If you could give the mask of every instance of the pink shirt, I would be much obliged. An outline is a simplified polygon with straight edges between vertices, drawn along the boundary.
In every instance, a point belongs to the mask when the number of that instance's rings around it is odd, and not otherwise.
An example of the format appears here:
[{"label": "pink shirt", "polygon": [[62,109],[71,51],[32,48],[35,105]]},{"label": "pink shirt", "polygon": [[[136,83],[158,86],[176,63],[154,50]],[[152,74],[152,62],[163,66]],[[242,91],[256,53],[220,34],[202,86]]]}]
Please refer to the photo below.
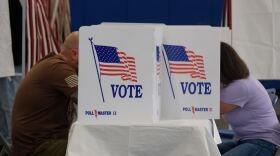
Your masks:
[{"label": "pink shirt", "polygon": [[230,112],[224,114],[223,117],[232,127],[236,134],[235,139],[239,140],[254,139],[262,139],[270,142],[280,146],[280,126],[275,111],[273,107],[269,96],[267,92],[260,82],[252,76],[250,76],[247,78],[234,81],[224,88],[221,89],[221,101],[226,103],[233,104],[240,107],[235,109]]}]

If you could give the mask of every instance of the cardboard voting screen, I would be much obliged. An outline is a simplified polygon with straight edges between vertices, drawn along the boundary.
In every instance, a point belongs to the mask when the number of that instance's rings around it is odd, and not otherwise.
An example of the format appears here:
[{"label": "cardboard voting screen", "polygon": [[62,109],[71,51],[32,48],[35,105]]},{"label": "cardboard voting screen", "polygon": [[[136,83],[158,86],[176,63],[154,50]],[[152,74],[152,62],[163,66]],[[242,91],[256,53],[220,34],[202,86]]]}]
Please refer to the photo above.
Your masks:
[{"label": "cardboard voting screen", "polygon": [[159,51],[162,51],[162,44],[163,34],[163,30],[166,25],[162,23],[129,23],[111,22],[103,22],[99,25],[106,26],[110,26],[119,27],[126,28],[124,27],[131,28],[137,28],[135,27],[141,28],[145,27],[157,29],[155,31],[156,50],[156,61],[157,59],[156,68],[156,86],[157,87],[153,88],[157,94],[154,97],[157,104],[153,106],[156,106],[156,108],[154,109],[158,110],[159,117],[161,112],[161,110],[160,112],[161,100],[161,68],[160,61],[162,58],[162,53]]},{"label": "cardboard voting screen", "polygon": [[206,26],[169,26],[164,28],[163,49],[165,50],[162,51],[163,57],[161,65],[162,77],[162,92],[161,119],[182,119],[186,118],[191,119],[202,119],[219,118],[220,80],[220,34],[218,29],[213,28]]},{"label": "cardboard voting screen", "polygon": [[157,78],[156,74],[157,66],[157,54],[156,52],[158,39],[157,34],[161,34],[160,30],[150,27],[139,28],[141,27],[103,26],[95,26],[83,27],[79,30],[80,34],[79,47],[80,54],[79,59],[79,90],[78,121],[84,123],[91,123],[96,124],[101,123],[151,123],[158,120],[159,116],[159,108],[157,98]]}]

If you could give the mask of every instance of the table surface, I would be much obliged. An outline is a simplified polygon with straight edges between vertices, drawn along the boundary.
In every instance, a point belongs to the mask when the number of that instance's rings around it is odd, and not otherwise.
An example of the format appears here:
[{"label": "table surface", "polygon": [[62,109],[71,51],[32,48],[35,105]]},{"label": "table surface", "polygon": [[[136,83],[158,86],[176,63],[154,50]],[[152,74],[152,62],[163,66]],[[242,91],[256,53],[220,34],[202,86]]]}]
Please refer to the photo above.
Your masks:
[{"label": "table surface", "polygon": [[[118,125],[87,125],[77,122],[73,124],[70,131],[67,152],[66,156],[85,156],[89,155],[110,156],[179,156],[183,155],[194,156],[219,156],[220,154],[216,145],[219,141],[219,137],[217,137],[218,142],[213,139],[213,134],[218,133],[212,128],[212,122],[208,120],[174,120],[172,121],[164,121],[152,124]],[[213,127],[216,128],[215,122]]]}]

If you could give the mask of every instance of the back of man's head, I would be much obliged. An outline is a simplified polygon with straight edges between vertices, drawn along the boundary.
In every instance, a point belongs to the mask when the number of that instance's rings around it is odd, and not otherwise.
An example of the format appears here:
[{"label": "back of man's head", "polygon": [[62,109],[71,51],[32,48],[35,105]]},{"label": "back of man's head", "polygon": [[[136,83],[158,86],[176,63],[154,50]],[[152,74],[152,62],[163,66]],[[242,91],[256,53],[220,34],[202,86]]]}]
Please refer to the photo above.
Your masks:
[{"label": "back of man's head", "polygon": [[78,49],[79,43],[79,35],[78,31],[77,31],[70,33],[66,38],[64,42],[62,47],[62,51],[68,51],[72,49]]},{"label": "back of man's head", "polygon": [[78,31],[74,31],[76,32],[73,32],[67,36],[62,47],[60,54],[64,60],[70,64],[72,66],[78,70],[78,62],[79,44],[79,35]]}]

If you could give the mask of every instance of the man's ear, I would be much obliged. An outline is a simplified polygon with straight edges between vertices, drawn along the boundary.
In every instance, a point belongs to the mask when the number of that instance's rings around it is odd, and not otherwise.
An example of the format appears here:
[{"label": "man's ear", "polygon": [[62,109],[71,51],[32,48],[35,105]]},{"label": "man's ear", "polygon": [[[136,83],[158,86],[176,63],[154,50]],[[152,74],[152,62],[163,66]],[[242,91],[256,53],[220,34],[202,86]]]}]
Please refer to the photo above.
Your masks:
[{"label": "man's ear", "polygon": [[73,52],[74,56],[76,56],[78,52],[78,49],[74,48],[73,50],[72,48],[72,54]]},{"label": "man's ear", "polygon": [[78,49],[75,48],[71,50],[72,55],[72,59],[75,59],[78,55]]}]

